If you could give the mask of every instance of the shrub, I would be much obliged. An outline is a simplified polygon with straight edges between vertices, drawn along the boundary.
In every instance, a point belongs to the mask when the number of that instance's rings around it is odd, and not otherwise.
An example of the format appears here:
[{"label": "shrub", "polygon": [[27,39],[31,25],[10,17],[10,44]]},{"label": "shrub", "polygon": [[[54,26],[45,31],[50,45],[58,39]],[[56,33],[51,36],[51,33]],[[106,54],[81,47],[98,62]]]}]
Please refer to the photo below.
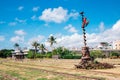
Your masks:
[{"label": "shrub", "polygon": [[111,52],[110,54],[110,58],[114,59],[119,58],[120,54],[117,52]]},{"label": "shrub", "polygon": [[46,56],[43,54],[37,53],[36,56],[36,58],[44,58]]},{"label": "shrub", "polygon": [[27,58],[33,59],[34,57],[33,51],[28,51]]},{"label": "shrub", "polygon": [[52,53],[47,53],[46,55],[45,53],[45,58],[52,58]]},{"label": "shrub", "polygon": [[95,58],[103,58],[103,56],[102,51],[98,50],[94,50],[90,52],[90,55]]},{"label": "shrub", "polygon": [[0,57],[3,58],[11,57],[12,55],[12,51],[15,51],[13,50],[3,49],[1,50],[0,51]]}]

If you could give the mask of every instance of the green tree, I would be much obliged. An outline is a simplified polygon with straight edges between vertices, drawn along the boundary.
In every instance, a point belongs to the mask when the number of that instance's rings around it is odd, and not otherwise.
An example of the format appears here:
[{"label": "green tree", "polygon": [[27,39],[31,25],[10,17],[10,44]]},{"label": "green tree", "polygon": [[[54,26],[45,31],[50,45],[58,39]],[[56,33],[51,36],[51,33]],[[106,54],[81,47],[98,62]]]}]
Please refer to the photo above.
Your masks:
[{"label": "green tree", "polygon": [[54,36],[50,36],[50,38],[48,38],[48,42],[50,43],[51,48],[52,48],[54,43],[56,43],[56,38]]},{"label": "green tree", "polygon": [[27,56],[27,58],[33,59],[34,57],[33,51],[29,50]]},{"label": "green tree", "polygon": [[17,43],[15,43],[14,46],[15,49],[19,49],[19,44]]},{"label": "green tree", "polygon": [[42,54],[44,54],[46,49],[44,44],[40,44],[39,46],[39,50],[40,49]]},{"label": "green tree", "polygon": [[53,55],[57,55],[56,54],[60,56],[60,58],[67,59],[80,59],[81,57],[81,55],[78,55],[74,52],[62,47],[57,47],[59,48],[54,49],[52,52]]},{"label": "green tree", "polygon": [[90,53],[91,56],[95,58],[102,58],[103,54],[101,50],[92,50]]},{"label": "green tree", "polygon": [[6,49],[2,49],[1,51],[0,49],[0,57],[3,58],[11,57],[12,55],[12,51],[15,51],[11,49],[10,50]]},{"label": "green tree", "polygon": [[35,40],[32,44],[32,46],[33,46],[35,50],[34,51],[34,57],[32,58],[35,58],[37,51],[37,49],[40,44],[37,42]]}]

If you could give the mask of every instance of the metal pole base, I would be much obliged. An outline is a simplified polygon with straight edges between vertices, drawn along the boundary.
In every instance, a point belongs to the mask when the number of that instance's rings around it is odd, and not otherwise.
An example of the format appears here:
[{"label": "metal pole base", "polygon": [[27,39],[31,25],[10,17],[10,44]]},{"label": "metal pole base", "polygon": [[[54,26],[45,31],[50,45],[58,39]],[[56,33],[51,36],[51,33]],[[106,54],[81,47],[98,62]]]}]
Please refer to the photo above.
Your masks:
[{"label": "metal pole base", "polygon": [[81,50],[82,54],[82,58],[80,59],[85,60],[90,60],[91,59],[89,49],[89,47],[82,47],[82,52]]}]

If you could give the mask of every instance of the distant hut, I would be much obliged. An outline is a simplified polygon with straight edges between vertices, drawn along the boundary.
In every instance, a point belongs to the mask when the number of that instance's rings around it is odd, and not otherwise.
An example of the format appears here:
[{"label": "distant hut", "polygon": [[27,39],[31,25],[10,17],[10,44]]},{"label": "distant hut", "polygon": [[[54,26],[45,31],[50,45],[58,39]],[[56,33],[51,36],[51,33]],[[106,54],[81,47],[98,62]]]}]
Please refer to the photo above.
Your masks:
[{"label": "distant hut", "polygon": [[15,59],[19,59],[17,60],[21,59],[24,59],[26,54],[27,54],[28,50],[22,50],[18,49],[12,52],[12,58]]}]

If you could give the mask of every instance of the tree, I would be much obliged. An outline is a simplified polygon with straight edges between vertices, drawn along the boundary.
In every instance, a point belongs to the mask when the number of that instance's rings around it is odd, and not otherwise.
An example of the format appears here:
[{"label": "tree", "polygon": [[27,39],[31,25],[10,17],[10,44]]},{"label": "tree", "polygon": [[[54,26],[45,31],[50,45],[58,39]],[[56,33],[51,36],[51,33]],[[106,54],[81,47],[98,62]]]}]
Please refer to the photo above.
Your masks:
[{"label": "tree", "polygon": [[32,44],[32,45],[35,49],[34,52],[35,50],[34,55],[34,59],[37,52],[37,49],[40,44],[38,42],[34,41]]},{"label": "tree", "polygon": [[3,58],[11,57],[12,55],[12,51],[15,51],[11,49],[10,50],[8,49],[3,49],[1,50],[0,51],[0,57]]},{"label": "tree", "polygon": [[19,49],[19,44],[17,43],[15,43],[14,46],[15,49]]},{"label": "tree", "polygon": [[40,44],[39,46],[39,50],[40,49],[42,54],[46,52],[45,51],[46,49],[44,44]]},{"label": "tree", "polygon": [[101,50],[92,50],[90,53],[91,57],[98,58],[102,58],[103,56],[103,54]]},{"label": "tree", "polygon": [[55,42],[56,44],[56,38],[54,36],[50,36],[50,38],[48,38],[48,43],[49,41],[51,48]]}]

